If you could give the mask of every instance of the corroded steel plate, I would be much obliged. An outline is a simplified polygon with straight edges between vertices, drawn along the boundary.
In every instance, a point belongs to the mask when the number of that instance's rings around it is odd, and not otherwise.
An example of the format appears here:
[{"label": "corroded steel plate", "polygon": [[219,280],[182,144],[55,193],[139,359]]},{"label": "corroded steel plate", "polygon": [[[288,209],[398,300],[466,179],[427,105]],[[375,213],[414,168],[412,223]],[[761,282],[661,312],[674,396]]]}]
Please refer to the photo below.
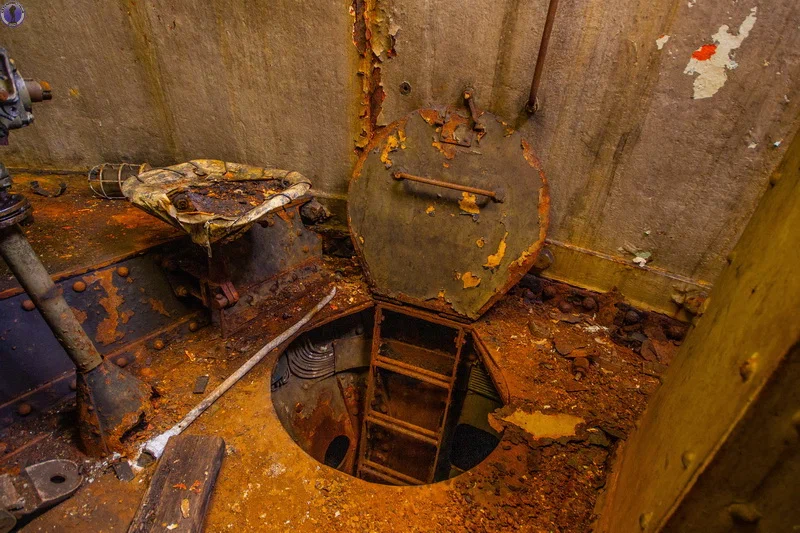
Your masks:
[{"label": "corroded steel plate", "polygon": [[[373,291],[379,296],[444,313],[474,320],[479,317],[529,270],[544,242],[549,216],[549,197],[546,180],[538,160],[527,141],[496,117],[488,113],[480,114],[476,128],[467,110],[451,108],[418,110],[390,125],[374,138],[358,162],[349,188],[348,217],[352,238]],[[494,194],[495,199],[481,194],[447,188],[443,184],[453,184]],[[418,178],[437,181],[442,184],[421,183]]]}]

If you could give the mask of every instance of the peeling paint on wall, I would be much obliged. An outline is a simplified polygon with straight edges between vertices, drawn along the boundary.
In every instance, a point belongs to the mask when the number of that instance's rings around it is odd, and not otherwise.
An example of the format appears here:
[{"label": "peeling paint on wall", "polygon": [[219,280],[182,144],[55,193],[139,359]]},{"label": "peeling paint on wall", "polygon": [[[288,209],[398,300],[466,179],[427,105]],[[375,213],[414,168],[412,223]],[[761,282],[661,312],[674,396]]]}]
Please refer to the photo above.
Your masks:
[{"label": "peeling paint on wall", "polygon": [[354,19],[353,32],[353,41],[361,57],[358,73],[361,78],[363,95],[360,116],[362,130],[355,141],[356,148],[360,150],[365,148],[378,128],[385,125],[382,110],[385,94],[381,77],[381,64],[396,55],[394,46],[399,27],[392,21],[389,6],[376,0],[354,0],[349,10]]},{"label": "peeling paint on wall", "polygon": [[753,7],[750,13],[739,26],[738,35],[730,34],[728,25],[722,25],[712,37],[714,44],[705,44],[693,52],[691,57],[683,73],[689,75],[697,74],[693,86],[694,90],[693,99],[710,98],[724,85],[727,79],[726,70],[734,70],[738,65],[731,56],[732,52],[739,48],[754,26],[756,19],[757,8]]},{"label": "peeling paint on wall", "polygon": [[669,35],[663,35],[657,39],[656,40],[656,45],[658,50],[661,50],[668,41],[670,37]]}]

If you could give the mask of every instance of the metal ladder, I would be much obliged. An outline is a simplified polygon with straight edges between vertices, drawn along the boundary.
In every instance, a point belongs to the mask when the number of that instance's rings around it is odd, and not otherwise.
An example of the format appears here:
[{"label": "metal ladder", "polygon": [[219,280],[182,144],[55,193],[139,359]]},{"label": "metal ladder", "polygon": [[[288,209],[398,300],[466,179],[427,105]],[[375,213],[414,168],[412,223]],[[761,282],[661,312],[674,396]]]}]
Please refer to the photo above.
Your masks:
[{"label": "metal ladder", "polygon": [[[357,477],[375,478],[385,483],[395,485],[419,485],[433,482],[436,472],[444,437],[445,429],[465,335],[465,331],[459,325],[426,318],[425,320],[457,330],[456,351],[451,367],[446,375],[402,360],[387,356],[387,351],[397,355],[396,349],[402,351],[403,342],[383,338],[381,334],[381,324],[384,318],[384,308],[399,314],[405,314],[400,308],[387,304],[383,304],[376,307],[371,353],[371,358],[364,415],[362,424],[357,467]],[[376,386],[380,380],[380,370],[386,370],[443,390],[446,395],[438,426],[434,429],[428,429],[375,408]],[[435,452],[424,477],[409,475],[387,465],[388,459],[380,460],[380,453],[374,453],[369,439],[370,431],[380,430],[406,437],[435,448]],[[417,353],[428,351],[434,352],[414,345],[412,349]]]}]

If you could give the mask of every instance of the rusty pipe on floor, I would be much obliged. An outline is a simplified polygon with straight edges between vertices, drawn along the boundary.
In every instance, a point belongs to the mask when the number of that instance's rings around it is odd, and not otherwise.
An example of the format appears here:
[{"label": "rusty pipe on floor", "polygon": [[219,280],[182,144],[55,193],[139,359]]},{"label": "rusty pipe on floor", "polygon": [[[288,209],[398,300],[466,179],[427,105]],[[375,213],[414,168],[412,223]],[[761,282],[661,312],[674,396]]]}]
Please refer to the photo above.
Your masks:
[{"label": "rusty pipe on floor", "polygon": [[547,13],[541,41],[536,62],[528,101],[526,105],[526,111],[532,116],[539,108],[537,97],[545,60],[547,54],[550,38],[559,0],[550,0]]}]

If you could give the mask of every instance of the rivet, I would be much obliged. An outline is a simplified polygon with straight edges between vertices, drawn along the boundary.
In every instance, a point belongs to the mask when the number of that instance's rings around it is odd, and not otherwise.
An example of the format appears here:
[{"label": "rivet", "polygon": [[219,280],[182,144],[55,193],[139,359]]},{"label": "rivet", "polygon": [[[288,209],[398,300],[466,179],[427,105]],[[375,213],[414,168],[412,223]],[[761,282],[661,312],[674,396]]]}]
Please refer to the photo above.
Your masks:
[{"label": "rivet", "polygon": [[728,263],[731,264],[733,263],[736,257],[736,253],[735,251],[731,251],[727,256],[727,258],[726,258]]},{"label": "rivet", "polygon": [[763,517],[753,503],[735,503],[728,506],[728,511],[732,519],[736,522],[750,524],[756,523]]},{"label": "rivet", "polygon": [[162,350],[165,346],[165,342],[161,339],[156,339],[153,343],[153,347],[157,350]]},{"label": "rivet", "polygon": [[70,381],[69,386],[70,390],[74,391],[77,390],[77,381],[78,380],[74,379]]},{"label": "rivet", "polygon": [[119,276],[124,278],[128,276],[130,272],[128,267],[123,266],[116,268],[116,272]]},{"label": "rivet", "polygon": [[80,281],[75,281],[72,286],[73,291],[80,293],[81,292],[85,291],[87,286],[85,282],[78,280]]},{"label": "rivet", "polygon": [[752,376],[757,369],[759,356],[758,352],[755,352],[745,361],[740,365],[739,372],[743,382],[747,382]]},{"label": "rivet", "polygon": [[195,321],[191,321],[188,325],[188,327],[189,331],[194,332],[196,332],[199,328],[199,324]]},{"label": "rivet", "polygon": [[639,525],[641,530],[644,531],[648,528],[651,522],[653,514],[652,511],[648,513],[644,513],[640,515],[639,520]]},{"label": "rivet", "polygon": [[32,411],[32,408],[30,404],[26,403],[20,403],[17,408],[17,413],[21,416],[25,416],[29,415]]},{"label": "rivet", "polygon": [[689,469],[694,463],[696,459],[696,453],[689,451],[685,451],[681,457],[681,461],[683,465],[684,469]]},{"label": "rivet", "polygon": [[29,299],[27,299],[22,302],[22,308],[26,311],[33,311],[36,307],[34,303]]},{"label": "rivet", "polygon": [[126,367],[129,363],[128,359],[124,356],[119,356],[121,357],[116,358],[114,362],[117,366],[122,368]]}]

